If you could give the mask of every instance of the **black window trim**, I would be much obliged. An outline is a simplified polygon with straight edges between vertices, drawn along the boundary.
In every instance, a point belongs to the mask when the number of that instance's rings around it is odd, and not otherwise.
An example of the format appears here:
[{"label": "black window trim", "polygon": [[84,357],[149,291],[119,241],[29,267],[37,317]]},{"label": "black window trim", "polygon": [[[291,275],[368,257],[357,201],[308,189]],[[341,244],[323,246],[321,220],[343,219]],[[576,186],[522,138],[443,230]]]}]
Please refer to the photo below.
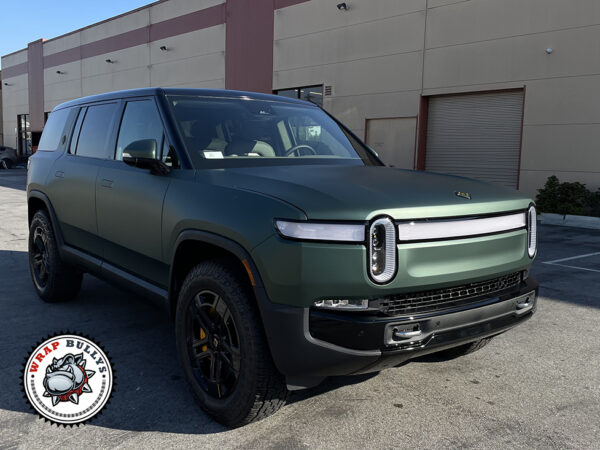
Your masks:
[{"label": "black window trim", "polygon": [[154,105],[163,129],[161,141],[159,147],[160,154],[158,159],[162,161],[165,141],[166,139],[169,144],[169,148],[171,145],[169,140],[168,140],[165,122],[161,112],[159,104],[156,100],[156,96],[145,96],[141,97],[133,97],[121,99],[122,103],[118,112],[119,117],[117,121],[115,138],[112,144],[112,152],[110,156],[113,156],[109,160],[121,162],[123,160],[116,160],[116,154],[118,141],[125,112],[128,103],[132,102],[147,101],[151,101]]},{"label": "black window trim", "polygon": [[[89,103],[80,106],[80,110],[75,122],[75,129],[70,141],[67,151],[70,155],[82,158],[88,158],[98,160],[111,160],[106,154],[102,157],[83,155],[78,154],[79,140],[81,131],[88,111],[90,107],[108,104],[115,104],[117,109],[115,115],[118,112],[122,105],[122,99],[113,99],[109,100]],[[114,141],[114,126],[116,121],[114,115],[111,124],[109,127],[111,133],[110,140]],[[71,142],[76,133],[75,153],[71,153]],[[84,114],[81,123],[77,127],[79,116],[82,112]]]},{"label": "black window trim", "polygon": [[[322,102],[324,97],[325,83],[320,83],[322,84],[318,84],[302,86],[293,87],[277,89],[273,90],[273,94],[278,95],[280,91],[287,91],[296,90],[297,94],[296,99],[302,100],[301,95],[301,90],[303,89],[316,88],[320,87],[322,91]],[[321,107],[323,106],[309,100],[304,100]]]}]

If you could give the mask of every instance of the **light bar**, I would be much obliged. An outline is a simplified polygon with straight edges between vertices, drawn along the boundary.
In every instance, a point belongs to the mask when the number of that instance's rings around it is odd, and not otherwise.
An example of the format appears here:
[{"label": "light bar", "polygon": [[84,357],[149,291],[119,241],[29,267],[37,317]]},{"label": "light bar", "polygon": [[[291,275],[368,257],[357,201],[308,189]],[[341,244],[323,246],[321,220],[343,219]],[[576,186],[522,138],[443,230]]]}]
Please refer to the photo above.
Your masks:
[{"label": "light bar", "polygon": [[302,240],[326,241],[349,242],[365,242],[365,226],[358,224],[340,224],[307,222],[292,222],[281,220],[276,220],[275,224],[279,232],[285,237]]},{"label": "light bar", "polygon": [[523,212],[508,215],[482,218],[446,220],[417,221],[402,223],[398,226],[399,236],[400,241],[416,241],[448,239],[498,233],[511,231],[527,227],[527,214]]},{"label": "light bar", "polygon": [[534,257],[537,251],[537,215],[535,206],[531,206],[528,211],[527,215],[528,223],[528,254],[530,258]]},{"label": "light bar", "polygon": [[396,236],[394,224],[392,219],[388,217],[383,217],[376,220],[371,224],[369,232],[369,273],[372,279],[378,283],[387,283],[392,279],[396,272],[396,255],[397,251],[396,244]]}]

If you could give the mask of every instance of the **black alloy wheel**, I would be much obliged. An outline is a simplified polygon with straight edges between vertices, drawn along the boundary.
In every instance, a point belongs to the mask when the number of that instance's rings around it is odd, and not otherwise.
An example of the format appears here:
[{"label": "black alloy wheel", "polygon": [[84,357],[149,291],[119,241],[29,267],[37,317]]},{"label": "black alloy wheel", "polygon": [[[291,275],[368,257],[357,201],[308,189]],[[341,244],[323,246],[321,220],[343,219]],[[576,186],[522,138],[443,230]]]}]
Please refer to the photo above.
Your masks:
[{"label": "black alloy wheel", "polygon": [[246,273],[233,258],[222,258],[217,260],[201,262],[189,271],[178,294],[175,322],[176,343],[179,360],[193,396],[201,408],[222,424],[229,427],[237,427],[259,420],[272,414],[284,405],[288,396],[285,379],[277,370],[272,359],[257,305]]},{"label": "black alloy wheel", "polygon": [[241,364],[239,335],[230,310],[224,299],[214,292],[209,290],[205,290],[198,293],[190,303],[186,334],[188,338],[188,352],[192,369],[196,380],[205,392],[215,398],[223,398],[229,396],[233,391],[239,377]]},{"label": "black alloy wheel", "polygon": [[33,246],[31,250],[31,258],[34,281],[39,289],[44,289],[48,281],[49,273],[51,269],[49,262],[48,243],[48,237],[41,225],[35,228],[33,235]]},{"label": "black alloy wheel", "polygon": [[76,297],[81,287],[83,275],[80,269],[69,264],[62,260],[51,220],[45,210],[37,210],[33,216],[30,225],[28,242],[29,262],[30,273],[35,290],[43,301],[52,302],[69,301]]}]

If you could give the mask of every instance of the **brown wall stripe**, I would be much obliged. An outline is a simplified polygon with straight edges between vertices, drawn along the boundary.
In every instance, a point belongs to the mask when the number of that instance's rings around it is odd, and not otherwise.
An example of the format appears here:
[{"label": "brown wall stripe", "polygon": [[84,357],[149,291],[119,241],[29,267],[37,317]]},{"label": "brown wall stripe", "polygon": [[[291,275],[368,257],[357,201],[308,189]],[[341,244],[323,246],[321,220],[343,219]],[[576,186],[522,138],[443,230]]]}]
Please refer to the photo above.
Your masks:
[{"label": "brown wall stripe", "polygon": [[76,61],[80,59],[97,56],[166,38],[202,29],[225,23],[225,3],[216,6],[153,24],[76,47],[49,55],[44,57],[44,69]]},{"label": "brown wall stripe", "polygon": [[5,80],[11,77],[15,77],[20,75],[27,74],[28,70],[28,61],[23,63],[7,67],[2,69],[2,76],[4,80]]},{"label": "brown wall stripe", "polygon": [[42,130],[44,126],[44,96],[43,51],[43,39],[30,43],[28,47],[28,87],[30,127],[31,131],[37,132]]},{"label": "brown wall stripe", "polygon": [[275,9],[279,9],[291,6],[309,1],[310,0],[274,0],[274,5]]}]

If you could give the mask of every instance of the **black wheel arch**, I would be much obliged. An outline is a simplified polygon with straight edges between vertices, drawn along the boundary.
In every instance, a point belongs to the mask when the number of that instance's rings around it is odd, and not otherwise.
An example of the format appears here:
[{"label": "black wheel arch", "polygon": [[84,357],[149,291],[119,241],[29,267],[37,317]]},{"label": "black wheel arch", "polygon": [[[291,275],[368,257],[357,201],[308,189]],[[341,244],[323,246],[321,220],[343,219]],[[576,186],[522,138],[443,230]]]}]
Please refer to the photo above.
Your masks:
[{"label": "black wheel arch", "polygon": [[62,249],[64,242],[62,234],[56,214],[52,204],[50,200],[46,194],[37,190],[32,190],[28,192],[28,225],[30,225],[35,213],[40,210],[45,210],[49,216],[57,242],[59,250]]},{"label": "black wheel arch", "polygon": [[263,288],[262,280],[256,265],[248,251],[238,242],[214,233],[192,229],[181,231],[175,243],[171,258],[169,281],[169,305],[172,316],[174,318],[179,291],[187,274],[195,265],[205,260],[222,258],[227,259],[234,263],[232,267],[248,282],[248,286],[255,292],[257,288]]}]

